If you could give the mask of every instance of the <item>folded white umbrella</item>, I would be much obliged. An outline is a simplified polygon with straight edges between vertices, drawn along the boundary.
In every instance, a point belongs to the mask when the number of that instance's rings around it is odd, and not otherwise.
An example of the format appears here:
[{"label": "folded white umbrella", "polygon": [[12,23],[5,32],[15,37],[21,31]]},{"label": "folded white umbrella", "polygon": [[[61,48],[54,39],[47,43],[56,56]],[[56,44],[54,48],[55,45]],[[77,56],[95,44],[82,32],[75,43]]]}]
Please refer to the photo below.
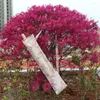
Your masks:
[{"label": "folded white umbrella", "polygon": [[35,61],[36,61],[40,68],[43,72],[46,77],[50,83],[52,87],[56,93],[57,94],[59,94],[62,90],[66,88],[67,85],[66,84],[62,79],[59,74],[53,67],[52,65],[47,58],[41,49],[37,42],[35,37],[33,36],[35,35],[32,35],[26,38],[24,34],[22,34],[23,40],[24,45],[25,45]]}]

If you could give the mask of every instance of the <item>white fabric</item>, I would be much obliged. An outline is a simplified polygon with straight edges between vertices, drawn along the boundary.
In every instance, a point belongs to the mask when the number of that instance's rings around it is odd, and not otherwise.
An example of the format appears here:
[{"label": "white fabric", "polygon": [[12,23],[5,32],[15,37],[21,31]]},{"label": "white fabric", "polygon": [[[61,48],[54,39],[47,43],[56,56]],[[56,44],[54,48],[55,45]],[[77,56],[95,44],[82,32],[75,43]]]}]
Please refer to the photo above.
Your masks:
[{"label": "white fabric", "polygon": [[51,64],[41,49],[36,40],[34,36],[35,35],[32,35],[28,37],[24,40],[23,41],[24,45],[25,45],[35,61],[36,61],[40,68],[41,69],[48,80],[56,93],[57,94],[59,94],[62,90],[66,88],[67,85],[66,84],[62,79],[57,71],[53,68]]}]

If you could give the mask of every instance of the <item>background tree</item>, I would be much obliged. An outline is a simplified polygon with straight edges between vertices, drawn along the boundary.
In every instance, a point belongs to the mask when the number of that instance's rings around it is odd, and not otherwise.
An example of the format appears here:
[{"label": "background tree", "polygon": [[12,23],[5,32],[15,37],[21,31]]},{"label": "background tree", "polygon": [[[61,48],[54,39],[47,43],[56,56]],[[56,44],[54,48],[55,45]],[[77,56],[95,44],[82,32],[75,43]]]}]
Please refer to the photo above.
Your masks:
[{"label": "background tree", "polygon": [[2,46],[1,47],[5,50],[2,53],[1,57],[5,57],[5,59],[14,59],[12,60],[19,59],[30,58],[30,55],[24,46],[22,42],[22,38],[21,35],[23,32],[26,36],[30,36],[32,34],[36,35],[35,36],[42,30],[41,34],[39,36],[38,40],[37,40],[44,53],[45,53],[48,58],[53,64],[55,67],[55,46],[58,45],[59,55],[61,59],[64,56],[66,56],[72,52],[78,49],[83,52],[84,51],[87,49],[89,50],[93,48],[94,48],[100,44],[100,37],[98,33],[98,27],[95,21],[93,20],[88,20],[85,15],[84,15],[80,13],[75,10],[69,10],[69,8],[61,6],[61,5],[54,6],[50,5],[44,6],[45,5],[41,6],[32,6],[27,12],[23,12],[11,18],[11,19],[6,25],[2,32],[2,39],[6,40],[2,42]]}]

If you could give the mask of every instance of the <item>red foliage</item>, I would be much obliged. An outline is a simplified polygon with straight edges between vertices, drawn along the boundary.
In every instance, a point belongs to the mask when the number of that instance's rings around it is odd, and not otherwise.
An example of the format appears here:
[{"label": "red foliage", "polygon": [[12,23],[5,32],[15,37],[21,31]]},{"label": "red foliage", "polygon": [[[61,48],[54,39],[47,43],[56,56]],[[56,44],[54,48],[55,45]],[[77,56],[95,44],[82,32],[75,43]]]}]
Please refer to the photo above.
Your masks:
[{"label": "red foliage", "polygon": [[[2,38],[6,40],[2,42],[2,48],[4,49],[4,53],[2,53],[1,57],[5,56],[8,59],[18,59],[29,58],[30,56],[28,52],[25,48],[22,42],[22,38],[21,35],[23,33],[27,36],[31,36],[29,35],[33,34],[36,36],[41,29],[42,31],[42,32],[39,37],[38,40],[39,45],[50,60],[53,61],[53,59],[55,55],[55,44],[58,43],[59,45],[59,53],[62,54],[63,54],[63,48],[65,48],[65,46],[73,47],[73,49],[75,49],[79,48],[83,50],[87,49],[85,48],[89,48],[89,49],[96,46],[100,44],[99,34],[97,33],[98,27],[95,21],[93,20],[88,20],[85,15],[82,14],[74,10],[70,10],[66,7],[64,7],[60,5],[55,6],[49,5],[45,6],[32,6],[27,12],[23,12],[11,18],[11,19],[6,25],[2,32]],[[55,41],[55,36],[57,36],[57,41]],[[67,51],[68,47],[66,47],[65,51]]]},{"label": "red foliage", "polygon": [[[98,64],[96,63],[100,63],[100,52],[96,51],[94,51],[90,53],[86,53],[83,58],[82,61],[86,61],[88,62],[91,61],[94,65],[94,63]],[[85,63],[86,62],[84,62],[84,63]]]},{"label": "red foliage", "polygon": [[63,68],[71,68],[71,69],[75,68],[79,68],[80,67],[76,65],[72,62],[73,61],[68,59],[66,60],[61,60],[60,63],[60,67]]},{"label": "red foliage", "polygon": [[52,88],[49,82],[45,82],[47,83],[44,83],[43,88],[44,92],[48,92],[47,93],[51,91]]},{"label": "red foliage", "polygon": [[41,71],[36,74],[38,75],[35,75],[35,77],[34,81],[32,85],[32,90],[35,91],[39,89],[41,85],[42,83],[43,85],[43,82],[44,76],[42,72]]},{"label": "red foliage", "polygon": [[39,89],[39,85],[38,81],[34,81],[33,83],[32,90],[35,91]]},{"label": "red foliage", "polygon": [[45,91],[43,92],[47,92],[47,93],[51,91],[52,88],[50,84],[46,79],[46,78],[41,71],[39,72],[37,72],[36,76],[35,74],[35,79],[33,81],[32,87],[32,91],[36,91],[42,87],[42,89]]}]

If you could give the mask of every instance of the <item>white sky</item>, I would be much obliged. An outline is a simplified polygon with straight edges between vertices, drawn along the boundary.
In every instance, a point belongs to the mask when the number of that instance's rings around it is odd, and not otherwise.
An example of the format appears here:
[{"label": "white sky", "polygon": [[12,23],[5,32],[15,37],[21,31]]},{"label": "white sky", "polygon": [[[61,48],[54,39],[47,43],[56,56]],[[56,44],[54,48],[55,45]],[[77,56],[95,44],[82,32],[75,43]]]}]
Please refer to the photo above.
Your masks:
[{"label": "white sky", "polygon": [[55,5],[60,4],[64,6],[69,7],[70,10],[75,9],[80,12],[86,15],[87,15],[88,18],[91,18],[95,20],[95,21],[99,21],[98,25],[100,26],[100,0],[13,0],[13,15],[17,15],[16,14],[21,12],[23,11],[27,11],[27,9],[31,7],[33,5],[40,5],[47,4],[45,5],[50,4]]}]

